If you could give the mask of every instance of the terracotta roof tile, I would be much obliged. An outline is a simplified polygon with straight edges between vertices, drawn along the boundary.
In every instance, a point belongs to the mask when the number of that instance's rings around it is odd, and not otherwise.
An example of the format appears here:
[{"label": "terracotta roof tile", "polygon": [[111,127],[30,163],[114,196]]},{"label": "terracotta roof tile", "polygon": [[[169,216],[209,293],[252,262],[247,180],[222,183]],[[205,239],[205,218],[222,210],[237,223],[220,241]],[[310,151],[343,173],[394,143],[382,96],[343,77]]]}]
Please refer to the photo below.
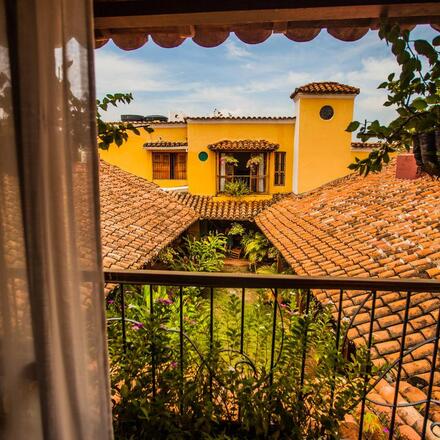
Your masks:
[{"label": "terracotta roof tile", "polygon": [[103,161],[100,161],[100,188],[102,244],[103,264],[105,268],[134,269],[140,269],[160,252],[165,247],[173,241],[193,223],[199,218],[194,211],[163,191],[156,185],[139,177],[133,175]]},{"label": "terracotta roof tile", "polygon": [[296,117],[288,116],[235,116],[229,115],[231,116],[201,116],[185,117],[185,121],[191,120],[196,121],[213,121],[217,120],[238,121],[263,121],[267,120],[272,121],[270,120],[281,121],[287,121],[294,120]]},{"label": "terracotta roof tile", "polygon": [[143,144],[144,148],[149,149],[168,149],[177,148],[188,147],[188,146],[187,142],[179,142],[163,141],[160,141],[156,142],[148,142]]},{"label": "terracotta roof tile", "polygon": [[382,144],[379,142],[352,142],[351,144],[351,148],[355,150],[364,150],[362,149],[370,150],[380,148]]},{"label": "terracotta roof tile", "polygon": [[356,94],[356,95],[360,93],[360,89],[355,87],[335,82],[313,82],[297,88],[295,90],[291,95],[292,100],[298,93],[307,94]]},{"label": "terracotta roof tile", "polygon": [[266,140],[248,140],[224,140],[208,145],[208,148],[213,151],[273,151],[279,149],[279,144],[273,143]]},{"label": "terracotta roof tile", "polygon": [[[312,275],[317,269],[325,274],[334,276],[342,270],[346,276],[405,277],[436,278],[440,280],[440,238],[439,232],[440,183],[428,177],[410,181],[395,178],[395,161],[381,173],[362,177],[353,175],[331,183],[303,196],[287,197],[267,208],[256,217],[256,223],[282,254],[297,274]],[[399,355],[400,341],[407,292],[377,292],[377,306],[375,314],[374,332],[381,336],[374,340],[373,355],[378,359],[382,356],[388,361],[396,360]],[[437,316],[440,305],[440,294],[412,293],[406,347],[410,348],[434,336]],[[344,292],[343,316],[351,318],[357,313],[351,335],[355,343],[365,343],[368,335],[371,299],[361,308],[366,292]],[[431,356],[421,358],[422,350],[418,350],[404,358],[404,378],[429,372]],[[322,303],[329,299],[338,303],[338,292],[313,292]],[[390,337],[385,339],[387,331]]]},{"label": "terracotta roof tile", "polygon": [[180,202],[196,211],[201,220],[223,220],[246,221],[254,221],[255,217],[267,207],[279,200],[284,195],[276,195],[271,200],[249,201],[232,200],[226,201],[214,201],[212,196],[199,196],[184,192],[169,193]]}]

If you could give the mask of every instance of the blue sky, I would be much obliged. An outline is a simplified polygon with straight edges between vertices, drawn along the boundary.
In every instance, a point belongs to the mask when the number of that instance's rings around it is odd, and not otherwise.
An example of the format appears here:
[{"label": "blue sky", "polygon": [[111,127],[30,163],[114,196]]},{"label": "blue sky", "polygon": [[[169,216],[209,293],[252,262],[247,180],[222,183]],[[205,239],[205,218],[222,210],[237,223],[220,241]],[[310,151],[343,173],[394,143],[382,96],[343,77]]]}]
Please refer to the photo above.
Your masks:
[{"label": "blue sky", "polygon": [[[138,50],[127,52],[118,48],[111,42],[95,51],[98,98],[106,93],[121,92],[132,92],[135,99],[132,104],[108,111],[105,120],[119,120],[121,113],[174,115],[178,114],[188,116],[211,115],[215,109],[235,115],[294,115],[294,106],[289,97],[294,88],[313,81],[336,81],[360,87],[361,93],[356,100],[355,118],[388,121],[393,115],[392,109],[382,107],[385,97],[384,92],[376,88],[396,66],[389,48],[378,37],[376,32],[371,31],[359,41],[350,43],[342,42],[333,38],[324,29],[313,41],[305,43],[292,42],[282,35],[273,35],[262,44],[250,45],[243,43],[232,34],[226,42],[215,48],[202,48],[188,39],[179,48],[169,49],[161,48],[151,41]],[[414,38],[431,38],[438,34],[428,26],[420,26],[412,33]]]}]

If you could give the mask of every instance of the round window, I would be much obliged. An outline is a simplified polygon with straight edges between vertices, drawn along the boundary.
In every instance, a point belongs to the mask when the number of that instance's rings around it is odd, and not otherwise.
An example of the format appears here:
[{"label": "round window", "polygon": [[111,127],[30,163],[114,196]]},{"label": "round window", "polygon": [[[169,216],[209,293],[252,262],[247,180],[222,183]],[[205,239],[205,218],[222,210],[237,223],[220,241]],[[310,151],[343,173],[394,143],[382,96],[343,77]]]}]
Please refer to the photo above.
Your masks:
[{"label": "round window", "polygon": [[320,117],[325,120],[330,120],[334,115],[334,111],[332,107],[328,105],[326,105],[322,107],[320,111]]},{"label": "round window", "polygon": [[203,151],[198,154],[198,156],[199,160],[203,162],[207,160],[208,158],[208,153]]}]

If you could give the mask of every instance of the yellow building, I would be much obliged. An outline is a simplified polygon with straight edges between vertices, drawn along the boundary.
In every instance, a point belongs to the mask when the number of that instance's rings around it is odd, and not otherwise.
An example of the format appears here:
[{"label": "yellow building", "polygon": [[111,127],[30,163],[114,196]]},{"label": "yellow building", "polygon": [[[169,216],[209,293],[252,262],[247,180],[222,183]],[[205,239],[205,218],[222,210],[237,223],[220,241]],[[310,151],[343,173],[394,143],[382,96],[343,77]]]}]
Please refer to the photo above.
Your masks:
[{"label": "yellow building", "polygon": [[294,100],[296,117],[188,117],[182,122],[154,122],[149,125],[155,130],[151,133],[142,131],[140,136],[131,135],[126,143],[119,147],[112,145],[109,150],[99,152],[104,160],[125,170],[154,182],[165,189],[185,191],[197,196],[212,196],[215,201],[228,200],[234,192],[234,184],[247,194],[244,200],[266,200],[278,193],[304,193],[349,173],[348,166],[363,147],[358,145],[352,149],[351,134],[344,131],[353,118],[354,99],[359,92],[357,88],[333,82],[310,83],[297,89],[290,97]]}]

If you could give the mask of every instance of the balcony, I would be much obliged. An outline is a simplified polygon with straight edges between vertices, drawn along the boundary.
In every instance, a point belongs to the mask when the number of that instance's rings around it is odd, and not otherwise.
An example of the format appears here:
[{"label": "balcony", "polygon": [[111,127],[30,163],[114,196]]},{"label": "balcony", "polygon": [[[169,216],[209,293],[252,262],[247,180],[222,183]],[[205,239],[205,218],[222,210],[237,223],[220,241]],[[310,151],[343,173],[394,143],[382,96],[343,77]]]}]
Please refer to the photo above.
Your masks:
[{"label": "balcony", "polygon": [[[440,282],[432,280],[408,280],[365,278],[305,277],[286,275],[263,275],[153,271],[105,271],[105,282],[114,288],[107,300],[110,311],[108,321],[112,374],[116,374],[112,389],[117,433],[127,416],[128,386],[140,392],[145,418],[151,421],[156,416],[188,429],[196,419],[199,424],[197,429],[209,426],[229,435],[247,435],[264,438],[276,438],[286,432],[300,436],[314,432],[328,436],[335,435],[334,429],[350,429],[351,438],[364,438],[372,432],[372,416],[378,420],[381,438],[393,438],[409,429],[426,439],[440,438],[440,430],[436,423],[435,410],[440,401],[435,399],[440,319],[435,320],[431,335],[416,343],[412,340],[412,307],[419,302],[421,296],[435,299],[436,309],[431,311],[437,317]],[[384,297],[391,292],[401,295],[404,306],[399,312],[401,331],[390,340],[399,345],[399,355],[392,360],[380,355],[383,339],[378,338],[377,325],[382,316],[379,309]],[[407,359],[423,347],[429,367],[425,374],[426,382],[415,399],[407,391],[411,377],[406,368]],[[350,338],[361,314],[369,317],[362,325],[367,327],[364,343],[354,346]],[[355,291],[358,305],[354,310],[346,310],[344,303]],[[319,302],[317,298],[329,297],[330,291],[335,301]],[[140,356],[149,361],[136,364]],[[120,375],[122,370],[136,377]],[[228,301],[224,296],[225,291],[229,292]],[[256,306],[260,315],[254,316]],[[132,367],[124,370],[124,363]],[[261,296],[256,299],[256,288]]]}]

